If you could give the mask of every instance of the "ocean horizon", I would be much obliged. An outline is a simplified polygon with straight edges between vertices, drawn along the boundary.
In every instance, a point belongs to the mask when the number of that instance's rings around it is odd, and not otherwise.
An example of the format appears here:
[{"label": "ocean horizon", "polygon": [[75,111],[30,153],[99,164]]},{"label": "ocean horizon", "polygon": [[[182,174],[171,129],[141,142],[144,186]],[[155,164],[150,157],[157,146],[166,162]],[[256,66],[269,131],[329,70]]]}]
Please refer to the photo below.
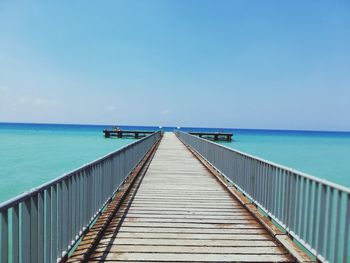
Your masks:
[{"label": "ocean horizon", "polygon": [[297,129],[288,129],[266,128],[246,128],[224,127],[206,127],[184,126],[168,126],[146,125],[137,125],[115,124],[97,124],[75,123],[48,123],[42,122],[44,123],[28,122],[0,122],[0,125],[10,126],[13,125],[34,125],[41,126],[39,125],[46,126],[71,126],[78,127],[76,126],[85,127],[91,127],[102,128],[100,127],[109,128],[115,127],[130,128],[140,128],[144,130],[157,130],[161,129],[165,131],[172,131],[179,128],[185,131],[220,131],[244,131],[255,132],[253,131],[262,132],[281,132],[314,133],[312,132],[321,133],[335,133],[339,134],[343,133],[346,134],[350,134],[350,130],[322,130],[324,129],[318,130],[313,130],[305,129],[307,130]]},{"label": "ocean horizon", "polygon": [[[1,122],[0,127],[0,203],[17,195],[29,190],[111,152],[115,151],[136,140],[132,139],[104,139],[102,130],[116,125],[76,124],[13,123]],[[258,157],[329,181],[343,186],[350,187],[350,165],[347,160],[350,155],[350,132],[342,131],[318,131],[251,129],[192,127],[179,127],[184,131],[219,131],[230,132],[234,134],[232,142],[218,142],[223,145]],[[122,129],[153,130],[159,130],[160,126],[146,126],[118,125]],[[164,126],[161,130],[172,131],[178,127]]]}]

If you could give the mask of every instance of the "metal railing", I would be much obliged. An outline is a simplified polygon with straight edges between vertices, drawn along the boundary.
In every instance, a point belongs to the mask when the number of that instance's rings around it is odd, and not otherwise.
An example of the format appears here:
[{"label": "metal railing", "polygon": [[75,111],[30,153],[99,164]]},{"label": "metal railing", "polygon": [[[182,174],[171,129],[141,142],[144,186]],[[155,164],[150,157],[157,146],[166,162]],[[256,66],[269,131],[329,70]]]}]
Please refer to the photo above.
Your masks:
[{"label": "metal railing", "polygon": [[161,132],[157,132],[79,168],[39,187],[1,204],[0,205],[0,263],[15,262],[27,263],[57,262],[66,257],[68,252],[76,243],[98,216],[128,176],[151,148],[161,137]]},{"label": "metal railing", "polygon": [[180,131],[174,131],[180,140],[193,149],[240,190],[283,228],[322,262],[350,262],[349,226],[350,222],[350,189],[329,182],[256,157],[188,134]]}]

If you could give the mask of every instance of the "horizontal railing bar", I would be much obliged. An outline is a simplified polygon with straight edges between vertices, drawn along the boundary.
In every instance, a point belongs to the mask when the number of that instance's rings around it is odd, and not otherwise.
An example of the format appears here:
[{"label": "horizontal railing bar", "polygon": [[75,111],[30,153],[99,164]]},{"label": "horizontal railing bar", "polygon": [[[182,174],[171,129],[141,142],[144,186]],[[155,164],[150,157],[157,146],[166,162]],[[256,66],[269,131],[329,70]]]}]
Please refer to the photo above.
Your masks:
[{"label": "horizontal railing bar", "polygon": [[131,147],[135,144],[137,144],[146,139],[155,133],[152,133],[143,138],[125,146],[115,151],[109,153],[101,157],[96,159],[93,161],[85,164],[69,172],[65,173],[61,176],[58,177],[39,186],[31,189],[15,197],[1,203],[0,204],[0,212],[13,206],[29,198],[33,195],[38,193],[38,192],[46,190],[52,186],[56,184],[61,182],[69,177],[95,165],[100,162],[123,151],[124,151]]}]

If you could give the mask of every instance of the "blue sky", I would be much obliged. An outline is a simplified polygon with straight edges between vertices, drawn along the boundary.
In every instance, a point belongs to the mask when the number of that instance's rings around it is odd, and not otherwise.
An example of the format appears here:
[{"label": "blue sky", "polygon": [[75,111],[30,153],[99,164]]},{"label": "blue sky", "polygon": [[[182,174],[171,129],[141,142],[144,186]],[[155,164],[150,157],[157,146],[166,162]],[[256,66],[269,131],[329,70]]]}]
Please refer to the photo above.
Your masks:
[{"label": "blue sky", "polygon": [[164,1],[14,1],[0,0],[0,121],[23,122],[157,125],[258,128],[329,130],[350,130],[350,1],[318,1],[314,0],[272,1]]}]

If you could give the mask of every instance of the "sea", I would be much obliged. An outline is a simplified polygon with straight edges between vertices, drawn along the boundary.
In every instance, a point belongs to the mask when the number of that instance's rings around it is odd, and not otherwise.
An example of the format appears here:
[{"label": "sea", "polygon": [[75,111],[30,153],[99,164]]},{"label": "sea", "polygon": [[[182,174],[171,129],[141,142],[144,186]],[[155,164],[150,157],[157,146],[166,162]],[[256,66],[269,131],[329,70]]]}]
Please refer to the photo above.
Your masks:
[{"label": "sea", "polygon": [[[113,126],[111,125],[86,125],[11,123],[0,123],[0,203],[36,187],[109,153],[117,150],[136,140],[130,139],[104,138],[102,130]],[[188,131],[217,131],[230,132],[234,134],[232,142],[218,142],[224,145],[259,157],[327,180],[350,188],[350,132],[302,131],[275,130],[229,129],[182,127],[181,130]],[[130,126],[120,125],[120,129],[153,130],[160,130],[159,126]],[[177,127],[160,127],[165,131],[172,131]]]}]

